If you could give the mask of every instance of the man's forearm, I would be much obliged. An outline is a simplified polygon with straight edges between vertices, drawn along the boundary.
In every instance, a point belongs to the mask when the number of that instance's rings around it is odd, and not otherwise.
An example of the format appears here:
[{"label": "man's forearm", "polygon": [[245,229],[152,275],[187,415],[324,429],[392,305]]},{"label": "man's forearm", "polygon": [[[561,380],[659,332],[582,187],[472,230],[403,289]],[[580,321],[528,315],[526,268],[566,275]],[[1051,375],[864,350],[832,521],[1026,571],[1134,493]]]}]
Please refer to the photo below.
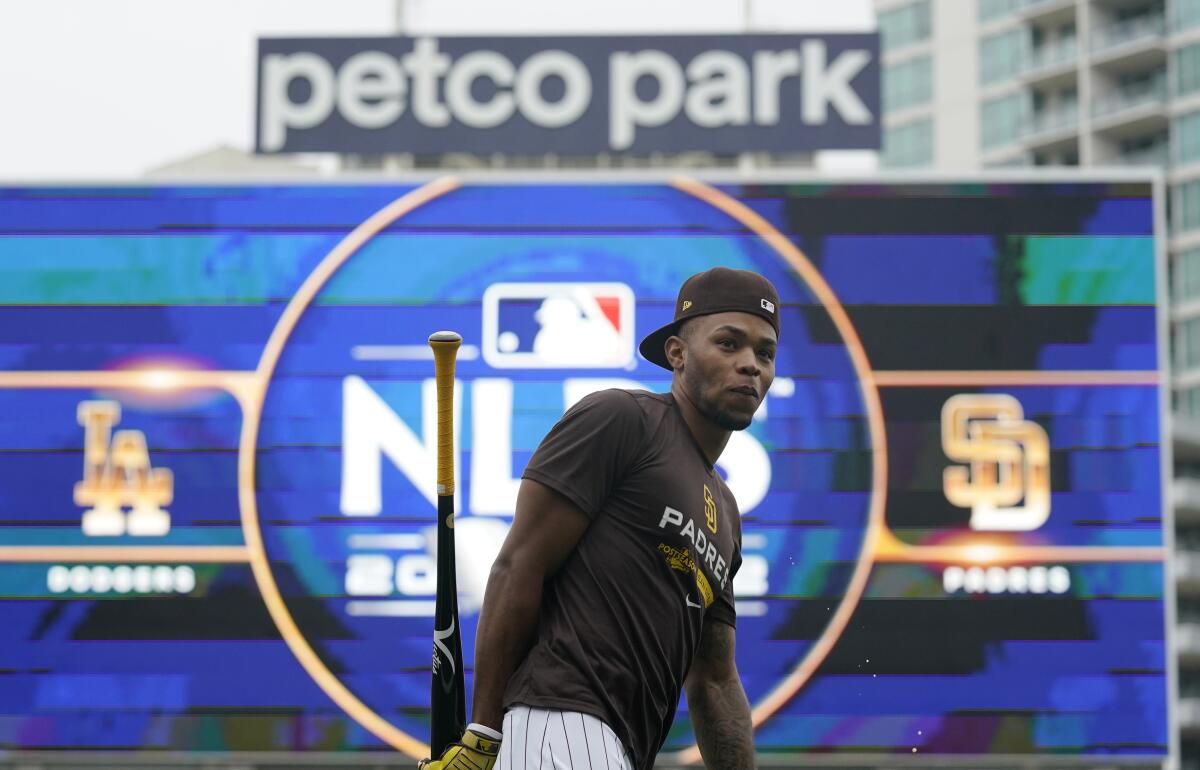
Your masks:
[{"label": "man's forearm", "polygon": [[503,718],[503,693],[511,676],[527,652],[535,631],[542,591],[542,575],[498,563],[489,577],[476,636],[474,694],[471,720],[501,731]]},{"label": "man's forearm", "polygon": [[687,691],[688,705],[699,747],[707,767],[723,770],[751,770],[755,767],[754,758],[753,732],[749,704],[740,680],[735,678],[724,682],[710,680],[692,685]]}]

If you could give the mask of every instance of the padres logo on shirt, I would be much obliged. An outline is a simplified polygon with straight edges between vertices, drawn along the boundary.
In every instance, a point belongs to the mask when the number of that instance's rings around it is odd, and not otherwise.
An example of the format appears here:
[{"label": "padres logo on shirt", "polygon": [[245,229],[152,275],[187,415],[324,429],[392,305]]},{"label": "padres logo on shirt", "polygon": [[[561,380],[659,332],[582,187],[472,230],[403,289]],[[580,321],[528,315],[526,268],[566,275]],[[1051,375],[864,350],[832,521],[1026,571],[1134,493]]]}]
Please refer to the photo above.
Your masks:
[{"label": "padres logo on shirt", "polygon": [[713,534],[717,534],[717,512],[716,503],[709,488],[706,483],[703,487],[703,491],[705,506],[705,511],[707,526]]}]

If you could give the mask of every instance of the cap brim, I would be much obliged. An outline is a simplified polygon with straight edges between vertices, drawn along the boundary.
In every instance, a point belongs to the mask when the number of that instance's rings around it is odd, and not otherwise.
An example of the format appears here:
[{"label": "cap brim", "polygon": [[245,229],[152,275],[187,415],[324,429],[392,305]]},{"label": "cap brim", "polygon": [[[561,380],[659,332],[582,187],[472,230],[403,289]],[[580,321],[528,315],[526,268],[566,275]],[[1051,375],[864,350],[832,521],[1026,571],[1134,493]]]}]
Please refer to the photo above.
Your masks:
[{"label": "cap brim", "polygon": [[673,371],[673,367],[669,363],[665,354],[665,342],[672,336],[676,335],[679,327],[684,319],[678,319],[652,332],[643,339],[639,346],[639,351],[646,360],[669,371]]}]

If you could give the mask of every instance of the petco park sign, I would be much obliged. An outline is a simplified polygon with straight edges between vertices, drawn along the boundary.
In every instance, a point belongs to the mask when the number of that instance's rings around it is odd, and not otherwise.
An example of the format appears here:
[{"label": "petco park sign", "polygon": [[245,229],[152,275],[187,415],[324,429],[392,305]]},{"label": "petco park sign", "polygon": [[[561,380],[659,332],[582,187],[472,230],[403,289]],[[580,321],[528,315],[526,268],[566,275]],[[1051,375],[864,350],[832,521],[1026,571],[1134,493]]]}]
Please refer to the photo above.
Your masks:
[{"label": "petco park sign", "polygon": [[308,151],[441,153],[453,152],[534,154],[705,150],[719,152],[876,148],[880,145],[878,36],[873,34],[787,35],[588,37],[261,39],[258,57],[257,149],[263,153]]}]

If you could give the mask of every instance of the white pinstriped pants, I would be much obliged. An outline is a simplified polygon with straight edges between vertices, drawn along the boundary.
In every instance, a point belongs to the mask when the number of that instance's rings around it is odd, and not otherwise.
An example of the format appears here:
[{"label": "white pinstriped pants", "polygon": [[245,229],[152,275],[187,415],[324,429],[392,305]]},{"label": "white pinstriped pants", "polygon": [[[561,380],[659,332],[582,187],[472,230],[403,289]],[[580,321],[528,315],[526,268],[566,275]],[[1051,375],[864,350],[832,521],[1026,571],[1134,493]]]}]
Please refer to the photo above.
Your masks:
[{"label": "white pinstriped pants", "polygon": [[503,724],[503,738],[497,770],[633,770],[634,766],[626,750],[612,729],[596,717],[578,712],[542,709],[521,705],[516,705],[505,714]]}]

